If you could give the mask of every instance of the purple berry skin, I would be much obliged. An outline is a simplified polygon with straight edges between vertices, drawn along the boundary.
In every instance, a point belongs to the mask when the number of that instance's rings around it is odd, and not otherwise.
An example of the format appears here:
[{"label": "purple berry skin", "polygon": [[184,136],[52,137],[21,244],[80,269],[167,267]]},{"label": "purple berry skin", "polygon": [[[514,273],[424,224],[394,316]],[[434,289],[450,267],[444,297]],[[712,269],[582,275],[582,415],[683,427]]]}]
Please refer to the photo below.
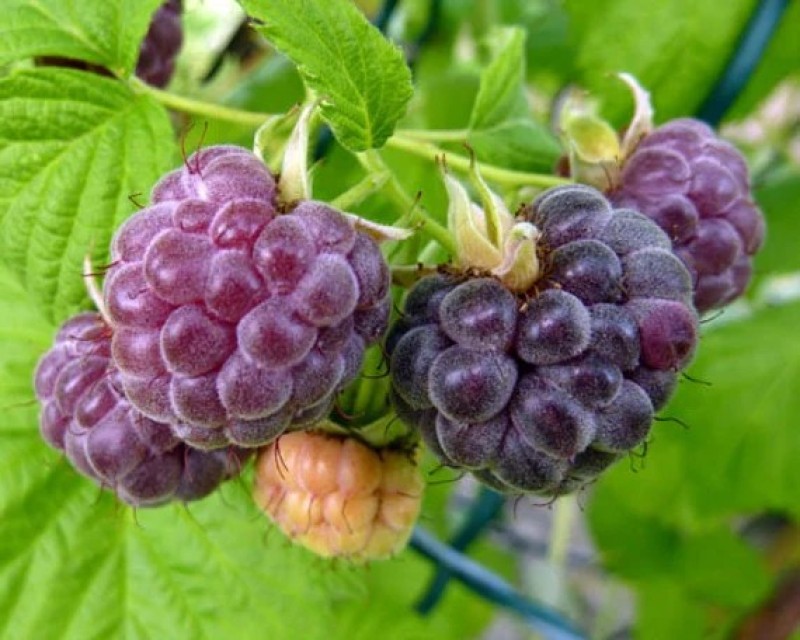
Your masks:
[{"label": "purple berry skin", "polygon": [[150,24],[149,29],[141,45],[136,70],[136,75],[148,84],[162,88],[168,84],[174,72],[176,58],[182,46],[183,34],[181,21],[182,5],[181,0],[167,0],[155,13]]},{"label": "purple berry skin", "polygon": [[619,187],[608,194],[614,205],[635,209],[655,221],[668,236],[677,254],[683,261],[691,277],[695,306],[700,313],[725,306],[743,294],[751,277],[753,257],[763,243],[765,231],[764,217],[753,201],[747,167],[741,154],[730,144],[718,138],[710,128],[696,120],[684,118],[668,122],[645,136],[623,166]]},{"label": "purple berry skin", "polygon": [[88,312],[77,315],[66,322],[57,334],[54,346],[39,360],[34,377],[35,392],[41,404],[40,429],[43,438],[52,448],[64,452],[72,467],[104,488],[114,491],[120,499],[135,507],[155,506],[175,500],[186,502],[203,498],[214,490],[224,481],[237,475],[251,451],[229,446],[208,452],[190,449],[175,436],[171,425],[151,420],[133,407],[124,394],[119,373],[111,356],[111,329],[98,314]]},{"label": "purple berry skin", "polygon": [[323,417],[330,411],[337,393],[358,375],[365,348],[384,337],[390,314],[390,271],[375,241],[359,231],[339,212],[322,202],[300,201],[288,214],[278,210],[275,178],[249,150],[232,146],[212,146],[193,154],[181,168],[164,176],[152,190],[152,204],[125,221],[112,241],[112,265],[104,284],[104,296],[114,330],[112,348],[127,398],[140,411],[155,421],[181,426],[174,431],[190,446],[208,450],[227,444],[249,447],[266,446],[286,429],[307,424],[313,416]]},{"label": "purple berry skin", "polygon": [[647,438],[656,412],[664,406],[674,390],[677,373],[692,360],[698,337],[698,317],[692,305],[692,280],[686,267],[672,252],[669,237],[649,218],[628,208],[614,209],[600,192],[581,184],[547,190],[527,210],[527,217],[542,231],[540,260],[543,275],[529,291],[514,295],[496,279],[479,275],[436,275],[423,278],[408,293],[403,316],[395,322],[387,338],[392,384],[391,400],[400,419],[418,430],[422,439],[443,465],[468,470],[482,482],[502,492],[556,496],[579,489],[594,481],[600,473]]}]

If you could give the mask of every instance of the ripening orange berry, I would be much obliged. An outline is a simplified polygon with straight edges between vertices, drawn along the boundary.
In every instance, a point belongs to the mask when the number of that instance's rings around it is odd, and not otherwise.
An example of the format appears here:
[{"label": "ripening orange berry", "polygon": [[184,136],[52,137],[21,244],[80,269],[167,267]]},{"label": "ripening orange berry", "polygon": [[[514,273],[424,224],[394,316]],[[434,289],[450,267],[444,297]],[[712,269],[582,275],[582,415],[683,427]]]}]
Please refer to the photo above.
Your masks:
[{"label": "ripening orange berry", "polygon": [[397,553],[404,547],[419,516],[424,483],[413,455],[391,448],[373,449],[355,438],[319,432],[291,432],[262,450],[257,458],[254,492],[255,502],[288,537],[322,557],[341,557],[358,562],[387,558]]}]

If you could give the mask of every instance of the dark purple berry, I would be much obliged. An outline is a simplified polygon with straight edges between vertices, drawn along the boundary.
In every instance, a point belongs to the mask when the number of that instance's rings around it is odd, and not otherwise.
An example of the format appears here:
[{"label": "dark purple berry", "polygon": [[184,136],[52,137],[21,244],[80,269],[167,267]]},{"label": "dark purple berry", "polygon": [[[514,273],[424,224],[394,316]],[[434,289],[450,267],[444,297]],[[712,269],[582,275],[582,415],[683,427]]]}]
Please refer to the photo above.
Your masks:
[{"label": "dark purple berry", "polygon": [[509,407],[511,420],[518,433],[533,447],[555,458],[569,459],[587,447],[594,437],[595,425],[592,413],[569,393],[544,378],[528,375],[521,379]]},{"label": "dark purple berry", "polygon": [[[655,412],[670,399],[677,373],[688,364],[696,348],[699,318],[691,306],[693,276],[672,252],[670,239],[652,220],[630,209],[612,209],[603,195],[589,187],[577,185],[546,191],[524,212],[542,233],[538,257],[544,272],[527,292],[511,292],[499,280],[474,270],[461,275],[436,275],[421,279],[408,293],[404,314],[396,321],[387,338],[392,386],[390,397],[400,419],[418,430],[423,441],[443,465],[468,470],[489,486],[506,493],[538,493],[555,497],[581,488],[647,437]],[[660,169],[646,160],[635,171],[655,179]]]},{"label": "dark purple berry", "polygon": [[441,449],[445,456],[452,464],[468,469],[480,469],[492,465],[497,458],[503,439],[510,426],[508,417],[504,412],[486,421],[480,422],[453,422],[441,413],[436,417],[436,428],[435,441]]},{"label": "dark purple berry", "polygon": [[598,410],[596,416],[597,432],[592,445],[605,451],[616,452],[623,452],[628,451],[643,442],[649,432],[653,419],[653,407],[647,395],[640,386],[629,380],[625,380],[619,393],[609,405]]},{"label": "dark purple berry", "polygon": [[622,268],[618,256],[605,244],[596,240],[589,239],[574,241],[560,247],[550,255],[550,271],[549,276],[553,283],[561,289],[576,296],[584,303],[595,303],[616,300],[621,290]]},{"label": "dark purple berry", "polygon": [[548,189],[533,202],[531,220],[546,235],[548,247],[552,249],[575,240],[596,237],[598,232],[612,219],[611,208],[607,200],[593,188],[576,185]]},{"label": "dark purple berry", "polygon": [[474,349],[497,349],[504,350],[510,347],[515,334],[517,322],[517,304],[513,295],[496,280],[488,278],[467,281],[451,290],[442,300],[439,309],[439,321],[443,331],[453,340],[463,347]]},{"label": "dark purple berry", "polygon": [[591,334],[591,319],[586,307],[576,296],[560,290],[548,290],[529,302],[521,315],[517,331],[516,352],[523,361],[536,365],[542,365],[556,363],[578,355],[589,346]]},{"label": "dark purple berry", "polygon": [[428,375],[428,387],[431,401],[442,414],[455,421],[485,421],[496,415],[505,406],[514,390],[517,380],[517,368],[512,358],[498,353],[486,353],[456,345],[448,348],[437,355],[430,368]]},{"label": "dark purple berry", "polygon": [[391,359],[394,387],[398,395],[414,410],[426,409],[433,406],[430,396],[429,373],[434,360],[446,348],[452,344],[442,332],[434,325],[425,325],[413,329],[403,336],[392,353]]}]

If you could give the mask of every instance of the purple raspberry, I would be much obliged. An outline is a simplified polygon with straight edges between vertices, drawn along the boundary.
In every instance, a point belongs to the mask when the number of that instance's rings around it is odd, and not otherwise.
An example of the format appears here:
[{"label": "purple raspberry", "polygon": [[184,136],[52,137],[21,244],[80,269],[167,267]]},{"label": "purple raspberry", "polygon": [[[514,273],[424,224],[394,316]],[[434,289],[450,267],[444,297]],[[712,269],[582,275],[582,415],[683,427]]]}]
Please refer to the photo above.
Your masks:
[{"label": "purple raspberry", "polygon": [[111,347],[126,395],[137,409],[153,420],[177,425],[179,437],[195,447],[209,449],[230,443],[249,448],[266,445],[291,426],[299,426],[328,414],[336,393],[357,376],[365,348],[383,335],[389,318],[389,269],[376,243],[336,210],[321,202],[301,201],[287,214],[278,209],[275,178],[251,152],[234,146],[215,146],[192,155],[182,168],[167,175],[153,188],[152,204],[129,219],[117,232],[112,244],[112,265],[104,284],[106,303],[115,332]]},{"label": "purple raspberry", "polygon": [[669,238],[652,220],[630,209],[613,209],[600,192],[580,184],[545,191],[527,210],[527,218],[543,233],[539,244],[542,275],[529,291],[515,294],[489,275],[444,273],[421,279],[408,294],[403,317],[395,323],[386,341],[391,356],[392,402],[401,420],[417,428],[423,440],[443,464],[469,470],[489,486],[510,493],[564,494],[584,486],[620,457],[646,440],[656,411],[664,405],[674,389],[677,373],[689,363],[697,343],[698,319],[693,307],[690,274],[671,251]]},{"label": "purple raspberry", "polygon": [[752,258],[763,243],[765,227],[761,212],[753,202],[747,167],[741,154],[730,144],[720,139],[707,125],[693,119],[677,119],[663,125],[644,137],[623,166],[619,186],[608,195],[615,206],[630,207],[651,218],[667,233],[677,254],[684,263],[690,275],[696,307],[700,313],[726,305],[744,293],[752,274]]},{"label": "purple raspberry", "polygon": [[64,452],[71,465],[104,488],[112,490],[125,502],[135,507],[156,506],[173,500],[190,501],[205,497],[224,481],[237,475],[249,455],[250,451],[231,447],[208,452],[192,449],[180,442],[170,425],[149,419],[131,405],[123,393],[120,376],[111,358],[111,329],[97,313],[83,313],[68,320],[57,334],[54,346],[40,359],[35,374],[35,392],[41,404],[40,430],[44,439],[51,447]]}]

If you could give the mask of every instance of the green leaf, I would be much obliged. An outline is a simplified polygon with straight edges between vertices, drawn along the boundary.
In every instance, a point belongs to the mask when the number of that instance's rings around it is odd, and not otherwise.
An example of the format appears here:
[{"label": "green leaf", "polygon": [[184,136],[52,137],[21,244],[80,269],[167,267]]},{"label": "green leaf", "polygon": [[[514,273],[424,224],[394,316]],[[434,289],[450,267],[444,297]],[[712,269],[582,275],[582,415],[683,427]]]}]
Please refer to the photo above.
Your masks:
[{"label": "green leaf", "polygon": [[480,160],[520,170],[533,170],[550,169],[560,153],[560,146],[550,133],[532,118],[531,111],[526,98],[525,75],[525,31],[516,27],[494,28],[489,37],[489,47],[492,52],[492,59],[482,72],[479,89],[470,118],[468,141],[475,149]]},{"label": "green leaf", "polygon": [[[697,637],[703,628],[694,628],[701,614],[716,616],[715,629],[736,619],[765,597],[771,587],[765,564],[759,554],[734,532],[735,518],[765,512],[780,512],[800,519],[799,484],[800,435],[794,418],[800,410],[800,344],[796,341],[800,302],[784,306],[757,309],[754,314],[710,326],[702,337],[699,354],[671,405],[661,413],[663,417],[675,416],[689,424],[687,431],[670,422],[655,423],[643,468],[635,473],[623,462],[599,480],[589,511],[590,523],[601,552],[613,571],[632,581],[642,597],[641,628],[656,637]],[[660,618],[653,595],[668,584],[674,585],[662,596],[677,609],[672,621]],[[674,626],[688,602],[687,620],[693,619],[692,632]]]},{"label": "green leaf", "polygon": [[717,328],[703,338],[699,357],[689,372],[692,376],[709,382],[710,386],[684,384],[669,412],[684,418],[692,427],[683,436],[686,481],[693,510],[698,516],[711,517],[761,509],[784,510],[800,516],[800,503],[797,492],[800,481],[800,434],[794,416],[800,412],[800,344],[796,339],[797,327],[800,322],[800,302],[782,307],[760,309],[752,317]]},{"label": "green leaf", "polygon": [[720,605],[747,609],[766,596],[769,590],[769,582],[765,566],[755,550],[734,534],[729,528],[719,527],[708,532],[688,537],[684,540],[675,568],[682,573],[681,584],[699,600],[713,602]]},{"label": "green leaf", "polygon": [[[624,486],[605,482],[593,496],[588,514],[594,540],[599,547],[605,567],[623,577],[632,580],[652,579],[670,572],[680,545],[680,535],[671,527],[666,525],[653,515],[645,514],[638,507],[638,501],[627,495]],[[633,474],[624,462],[609,473],[626,474],[630,485],[636,485],[638,474]]]},{"label": "green leaf", "polygon": [[485,68],[481,76],[481,85],[473,109],[469,128],[477,129],[486,128],[502,122],[512,115],[523,114],[528,111],[524,96],[521,92],[524,83],[525,67],[524,51],[525,43],[525,33],[521,28],[508,27],[495,29],[490,35],[489,46],[493,54],[492,60]]},{"label": "green leaf", "polygon": [[491,615],[492,607],[458,591],[429,619],[414,615],[411,608],[433,567],[413,553],[365,569],[324,561],[290,544],[258,512],[249,495],[249,478],[224,484],[216,494],[200,502],[133,511],[75,472],[61,454],[49,449],[39,437],[31,376],[36,358],[48,348],[54,330],[31,305],[15,279],[0,268],[0,403],[5,413],[0,428],[0,636],[4,638],[168,638],[176,640],[223,638],[256,639],[298,637],[323,640],[384,637],[404,640],[436,637],[445,640],[472,637]]},{"label": "green leaf", "polygon": [[517,1],[499,3],[500,20],[505,24],[523,26],[527,35],[527,47],[528,75],[538,90],[557,91],[562,83],[573,74],[575,54],[568,37],[569,29],[569,19],[563,3],[550,0],[515,0]]},{"label": "green leaf", "polygon": [[755,261],[755,272],[757,276],[773,273],[785,273],[795,271],[800,267],[798,259],[796,238],[800,235],[800,173],[795,169],[766,184],[759,186],[755,189],[755,198],[764,213],[767,225],[767,231],[765,245],[757,255]]},{"label": "green leaf", "polygon": [[683,590],[679,583],[665,579],[643,583],[637,591],[637,615],[636,628],[638,632],[637,637],[650,640],[708,640],[706,625],[706,615],[701,604]]},{"label": "green leaf", "polygon": [[349,0],[241,0],[248,14],[265,22],[259,29],[276,47],[296,64],[306,84],[321,100],[321,113],[342,145],[354,152],[380,147],[392,133],[397,122],[404,114],[413,92],[410,71],[405,63],[402,52],[371,25]]},{"label": "green leaf", "polygon": [[800,396],[796,393],[800,380],[800,345],[795,338],[800,316],[800,303],[760,309],[751,316],[712,328],[702,338],[698,357],[689,372],[693,379],[684,379],[675,398],[662,413],[662,417],[677,417],[689,426],[686,430],[671,422],[659,422],[654,425],[643,469],[634,475],[626,464],[619,464],[600,480],[598,494],[639,514],[656,519],[660,523],[693,532],[742,513],[771,510],[800,514],[796,488],[800,482],[800,433],[793,418],[800,410]]},{"label": "green leaf", "polygon": [[136,65],[140,44],[146,33],[152,16],[162,0],[6,0],[3,6],[3,19],[0,23],[0,65],[16,60],[37,56],[59,56],[88,61],[106,67],[114,73],[123,76],[132,72]]},{"label": "green leaf", "polygon": [[609,79],[610,75],[623,71],[631,73],[651,92],[659,121],[694,113],[704,100],[722,72],[757,1],[753,0],[734,0],[725,3],[724,10],[715,0],[675,0],[671,2],[642,2],[638,0],[599,0],[595,2],[567,0],[581,83],[606,99],[608,116],[618,118],[631,110],[629,96],[622,86]]},{"label": "green leaf", "polygon": [[27,288],[51,320],[61,320],[83,304],[86,296],[81,276],[83,256],[91,250],[98,264],[105,259],[112,231],[136,209],[129,196],[147,194],[157,179],[171,166],[175,146],[171,125],[163,108],[147,96],[136,95],[120,82],[88,73],[59,69],[36,69],[13,74],[0,81],[0,188],[0,247],[5,261],[20,275]]}]

